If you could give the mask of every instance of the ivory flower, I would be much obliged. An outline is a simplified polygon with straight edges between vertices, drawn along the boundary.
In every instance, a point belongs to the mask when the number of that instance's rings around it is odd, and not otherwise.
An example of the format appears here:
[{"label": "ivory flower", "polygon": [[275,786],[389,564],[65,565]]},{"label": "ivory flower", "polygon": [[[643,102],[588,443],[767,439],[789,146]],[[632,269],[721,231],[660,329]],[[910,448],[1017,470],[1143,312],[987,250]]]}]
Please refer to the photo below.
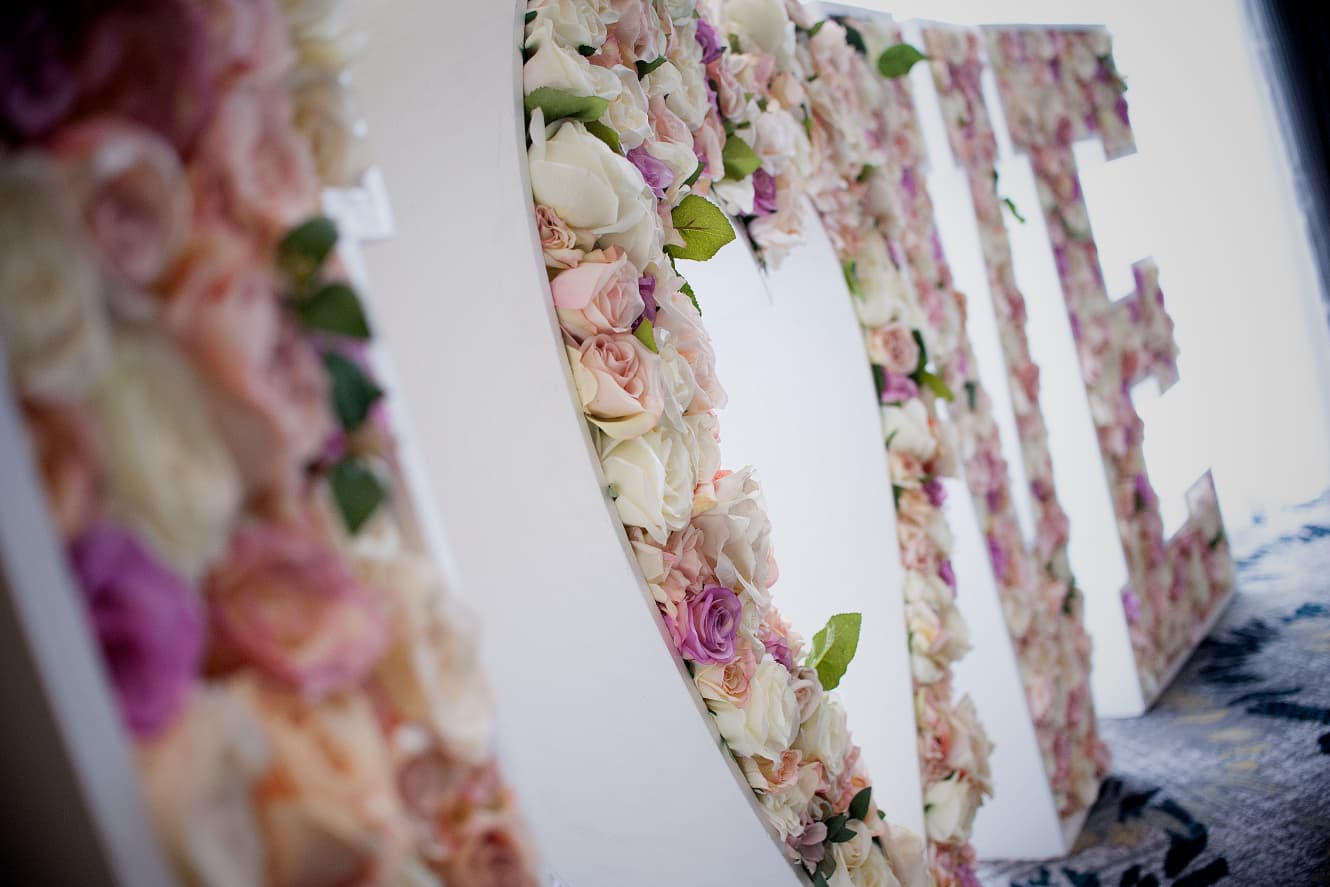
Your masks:
[{"label": "ivory flower", "polygon": [[746,707],[740,708],[721,700],[708,700],[707,704],[715,716],[718,728],[734,754],[751,757],[762,757],[775,762],[790,747],[798,726],[798,705],[788,681],[788,671],[767,654],[759,664],[750,684],[750,697]]}]

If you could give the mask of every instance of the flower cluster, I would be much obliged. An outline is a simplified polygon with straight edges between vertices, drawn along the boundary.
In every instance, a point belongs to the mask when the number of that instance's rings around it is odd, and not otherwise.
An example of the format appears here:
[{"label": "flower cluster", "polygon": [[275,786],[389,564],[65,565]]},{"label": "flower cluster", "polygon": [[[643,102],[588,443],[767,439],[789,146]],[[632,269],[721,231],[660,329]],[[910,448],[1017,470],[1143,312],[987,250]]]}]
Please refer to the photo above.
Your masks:
[{"label": "flower cluster", "polygon": [[815,25],[800,21],[800,49],[817,78],[809,84],[815,164],[812,196],[842,260],[881,401],[884,434],[895,493],[899,542],[906,573],[905,596],[932,874],[939,885],[975,883],[969,831],[978,806],[992,790],[988,762],[991,747],[968,699],[953,700],[950,665],[969,649],[968,633],[955,603],[957,582],[949,558],[952,540],[943,509],[946,494],[940,479],[955,473],[957,452],[937,414],[937,401],[953,398],[946,378],[966,365],[962,297],[954,291],[936,233],[923,173],[922,139],[907,81],[874,71],[873,59],[890,59],[889,49],[902,46],[898,30],[883,21],[835,20]]},{"label": "flower cluster", "polygon": [[1040,406],[1040,375],[1028,348],[1025,300],[1016,283],[996,172],[996,139],[981,90],[981,42],[977,31],[930,26],[923,34],[953,154],[966,172],[979,229],[981,243],[1035,518],[1034,544],[1027,549],[1011,506],[1007,468],[986,393],[966,382],[966,403],[952,411],[966,451],[966,472],[989,547],[1045,765],[1059,811],[1065,817],[1079,812],[1093,802],[1108,764],[1108,751],[1098,737],[1089,685],[1089,640],[1083,625],[1082,603],[1067,556],[1069,525],[1054,486],[1047,431]]},{"label": "flower cluster", "polygon": [[[530,119],[528,156],[535,214],[555,307],[580,405],[592,430],[606,483],[670,639],[787,853],[819,884],[927,884],[920,840],[888,825],[872,801],[871,789],[839,700],[832,694],[857,643],[858,615],[839,614],[806,646],[773,609],[770,592],[777,577],[770,521],[752,469],[721,471],[716,410],[727,402],[693,292],[674,267],[675,258],[707,260],[734,235],[727,219],[702,193],[732,202],[764,190],[754,180],[764,166],[727,170],[726,159],[747,156],[732,143],[756,129],[755,153],[768,149],[762,131],[778,127],[797,84],[773,71],[771,60],[789,48],[783,7],[732,3],[700,14],[691,0],[530,0],[526,17],[524,82]],[[713,22],[714,14],[738,31],[728,50]]]},{"label": "flower cluster", "polygon": [[346,64],[355,41],[341,24],[341,3],[311,0],[146,0],[128,4],[25,4],[1,36],[0,136],[10,149],[0,160],[0,335],[38,472],[124,722],[136,742],[143,784],[170,859],[186,883],[330,885],[352,883],[531,885],[536,879],[512,795],[499,777],[491,750],[489,704],[476,664],[469,625],[421,552],[406,496],[388,501],[396,473],[393,439],[370,364],[370,331],[360,299],[338,272],[335,227],[318,213],[322,189],[356,177],[358,126],[347,106]]},{"label": "flower cluster", "polygon": [[999,28],[988,31],[988,49],[1015,145],[1031,158],[1112,495],[1129,574],[1129,586],[1122,592],[1143,691],[1153,697],[1169,667],[1195,643],[1200,628],[1231,587],[1232,560],[1207,475],[1188,494],[1193,513],[1177,536],[1165,541],[1157,500],[1146,473],[1143,450],[1144,426],[1131,400],[1131,387],[1151,375],[1164,390],[1177,379],[1176,348],[1153,261],[1136,263],[1134,295],[1114,304],[1107,293],[1071,146],[1075,139],[1097,135],[1110,159],[1134,151],[1122,80],[1115,70],[1109,37],[1102,29],[1059,30]]}]

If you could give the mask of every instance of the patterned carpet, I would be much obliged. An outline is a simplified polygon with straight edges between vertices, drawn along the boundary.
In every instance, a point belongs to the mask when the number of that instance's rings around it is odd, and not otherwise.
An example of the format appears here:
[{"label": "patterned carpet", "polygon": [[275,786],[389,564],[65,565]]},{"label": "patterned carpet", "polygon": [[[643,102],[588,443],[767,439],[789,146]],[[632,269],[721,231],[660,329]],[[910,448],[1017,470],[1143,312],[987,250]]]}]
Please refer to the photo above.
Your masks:
[{"label": "patterned carpet", "polygon": [[1232,537],[1239,559],[1239,594],[1221,624],[1197,652],[1154,710],[1141,719],[1104,722],[1103,730],[1116,762],[1071,857],[1054,863],[989,863],[980,874],[985,885],[1020,887],[1204,887],[1215,884],[1293,887],[1330,884],[1330,496],[1330,492],[1309,503],[1288,508]]}]

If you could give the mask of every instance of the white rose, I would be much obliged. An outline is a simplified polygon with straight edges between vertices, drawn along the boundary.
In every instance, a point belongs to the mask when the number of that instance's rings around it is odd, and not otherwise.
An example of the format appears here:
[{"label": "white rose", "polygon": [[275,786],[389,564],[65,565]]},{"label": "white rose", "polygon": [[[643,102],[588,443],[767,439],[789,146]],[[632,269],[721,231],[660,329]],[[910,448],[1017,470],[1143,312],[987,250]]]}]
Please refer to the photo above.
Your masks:
[{"label": "white rose", "polygon": [[854,300],[855,311],[862,325],[869,328],[881,326],[894,321],[909,322],[911,318],[909,286],[904,277],[891,261],[880,238],[870,237],[864,239],[864,247],[854,263],[860,290]]},{"label": "white rose", "polygon": [[707,704],[714,715],[720,732],[734,754],[749,757],[762,757],[775,762],[789,748],[798,726],[798,705],[788,679],[790,674],[767,653],[760,663],[750,683],[750,697],[747,707],[740,708],[724,701],[708,700]]},{"label": "white rose", "polygon": [[680,88],[672,91],[666,96],[666,103],[688,126],[690,130],[695,130],[702,125],[711,106],[710,94],[708,88],[706,69],[702,61],[702,47],[696,38],[697,21],[690,18],[676,26],[675,38],[670,42],[669,60],[680,73]]},{"label": "white rose", "polygon": [[618,96],[622,88],[617,76],[607,69],[590,64],[575,48],[567,48],[555,39],[552,23],[537,21],[528,35],[526,45],[529,50],[535,49],[522,67],[524,92],[530,93],[539,88],[548,87],[564,90],[579,96],[598,96],[610,101]]},{"label": "white rose", "polygon": [[27,152],[0,163],[0,315],[0,331],[13,377],[23,392],[38,399],[72,400],[83,397],[105,372],[108,355],[108,335],[97,265],[83,242],[77,210],[53,166],[41,155]]},{"label": "white rose", "polygon": [[687,295],[679,290],[684,280],[672,272],[667,264],[657,265],[657,297],[660,307],[655,326],[657,330],[664,329],[672,334],[675,346],[691,367],[697,387],[693,401],[685,412],[691,413],[702,412],[725,407],[728,397],[716,375],[714,351],[709,334],[702,323],[700,315]]},{"label": "white rose", "polygon": [[797,167],[800,154],[808,154],[808,145],[802,129],[791,114],[783,110],[771,108],[757,116],[753,126],[755,137],[753,148],[762,160],[762,167],[774,176],[779,176],[792,166]]},{"label": "white rose", "polygon": [[657,7],[661,13],[670,18],[672,22],[678,25],[684,24],[692,19],[693,12],[696,8],[696,0],[656,0]]},{"label": "white rose", "polygon": [[267,769],[271,751],[254,711],[222,685],[199,689],[169,731],[157,739],[139,746],[139,763],[147,802],[173,865],[184,883],[202,885],[256,884],[265,882],[264,841],[252,798],[257,783]]},{"label": "white rose", "polygon": [[573,49],[588,45],[599,50],[607,38],[607,24],[618,20],[618,15],[609,0],[534,0],[527,4],[527,12],[536,12],[536,17],[528,28],[528,33],[547,25],[560,45]]},{"label": "white rose", "polygon": [[665,544],[670,531],[682,529],[689,521],[696,482],[694,471],[695,458],[688,433],[663,425],[639,437],[625,440],[603,439],[601,461],[607,482],[615,491],[615,506],[624,524],[643,528],[659,544]]},{"label": "white rose", "polygon": [[713,182],[711,192],[720,203],[723,209],[732,216],[746,216],[752,214],[755,198],[755,186],[753,178],[749,176],[737,181],[731,180],[725,180],[718,182]]},{"label": "white rose", "polygon": [[864,865],[875,849],[872,840],[872,836],[866,824],[856,822],[848,825],[856,834],[851,840],[833,845],[833,850],[837,863],[837,869],[844,867],[854,878],[854,871]]},{"label": "white rose", "polygon": [[978,795],[971,785],[956,773],[947,778],[929,785],[925,793],[925,811],[926,829],[930,840],[941,843],[962,843],[967,840],[978,805]]},{"label": "white rose", "polygon": [[102,427],[110,510],[120,521],[145,536],[166,562],[190,578],[197,578],[208,564],[222,552],[242,502],[242,482],[237,468],[206,408],[204,394],[191,367],[166,339],[146,333],[118,330],[113,338],[110,373],[95,395],[93,407]]},{"label": "white rose", "polygon": [[774,580],[771,574],[771,526],[761,492],[750,466],[721,479],[716,485],[717,505],[710,510],[695,516],[694,523],[703,533],[702,553],[711,565],[720,583],[732,588],[741,587],[762,605],[769,601],[768,589]]},{"label": "white rose", "polygon": [[729,0],[725,5],[728,29],[739,37],[741,49],[745,52],[761,51],[776,56],[778,67],[783,67],[793,54],[795,42],[794,24],[789,20],[783,0]]},{"label": "white rose", "polygon": [[691,367],[678,351],[673,334],[666,329],[654,331],[658,351],[660,380],[665,402],[663,418],[677,428],[682,428],[685,412],[695,396],[697,386]]},{"label": "white rose", "polygon": [[923,838],[916,833],[897,825],[886,823],[886,835],[881,842],[895,876],[900,880],[902,887],[932,887],[933,881],[928,865],[926,848]]},{"label": "white rose", "polygon": [[900,405],[885,405],[881,408],[884,439],[889,443],[887,448],[913,454],[924,462],[933,456],[937,448],[937,443],[930,428],[927,409],[920,400],[914,399]]},{"label": "white rose", "polygon": [[532,190],[537,203],[551,207],[571,228],[578,229],[579,240],[604,246],[617,245],[623,248],[634,265],[640,268],[661,252],[663,235],[654,196],[638,170],[624,157],[615,153],[602,141],[589,133],[581,123],[562,120],[553,136],[547,138],[542,113],[538,110],[532,114],[531,132],[532,144],[528,152]]},{"label": "white rose", "polygon": [[851,870],[851,878],[855,887],[901,887],[901,883],[889,865],[884,854],[870,843],[868,851],[861,865]]},{"label": "white rose", "polygon": [[293,102],[293,124],[309,145],[319,179],[327,186],[349,185],[360,175],[366,164],[362,151],[362,140],[357,128],[359,118],[354,105],[350,88],[342,77],[313,67],[300,67],[288,79],[287,86]]},{"label": "white rose", "polygon": [[991,790],[991,775],[989,759],[993,746],[980,722],[972,699],[967,694],[947,713],[952,737],[951,749],[946,760],[947,767],[966,773],[982,790]]},{"label": "white rose", "polygon": [[826,769],[828,779],[834,782],[839,776],[843,768],[849,743],[849,736],[846,712],[838,697],[825,693],[820,704],[799,730],[794,747],[804,753],[805,758],[820,761]]},{"label": "white rose", "polygon": [[[782,840],[800,829],[803,817],[817,790],[819,778],[816,768],[811,766],[800,766],[795,783],[780,790],[762,792],[758,794],[759,805],[767,821],[778,831]],[[746,774],[757,767],[752,758],[741,758],[740,762]]]},{"label": "white rose", "polygon": [[693,512],[699,513],[711,510],[717,503],[714,478],[721,465],[719,445],[719,424],[715,413],[702,413],[686,416],[684,422],[694,438],[695,475],[697,484],[694,495]]},{"label": "white rose", "polygon": [[620,80],[621,88],[617,96],[611,100],[607,113],[609,125],[617,134],[622,148],[629,152],[645,143],[653,133],[646,94],[636,73],[623,65],[616,65],[608,70]]}]

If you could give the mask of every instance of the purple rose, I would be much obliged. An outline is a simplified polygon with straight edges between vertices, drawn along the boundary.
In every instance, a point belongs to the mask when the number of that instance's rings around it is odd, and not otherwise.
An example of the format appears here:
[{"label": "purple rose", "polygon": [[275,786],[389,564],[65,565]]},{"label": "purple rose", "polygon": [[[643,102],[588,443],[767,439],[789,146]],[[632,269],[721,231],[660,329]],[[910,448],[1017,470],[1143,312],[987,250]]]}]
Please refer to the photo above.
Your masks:
[{"label": "purple rose", "polygon": [[883,404],[902,403],[919,397],[919,391],[916,383],[905,374],[895,374],[884,371],[884,382],[880,399]]},{"label": "purple rose", "polygon": [[938,575],[954,592],[957,588],[957,582],[953,566],[950,560],[943,560],[938,569]]},{"label": "purple rose", "polygon": [[638,282],[640,295],[644,304],[643,316],[654,323],[658,309],[658,303],[655,297],[657,282],[654,276],[648,274],[640,276]]},{"label": "purple rose", "polygon": [[769,173],[759,167],[753,174],[754,196],[753,211],[756,216],[765,216],[774,213],[777,208],[777,188],[775,180]]},{"label": "purple rose", "polygon": [[824,822],[811,822],[806,825],[802,832],[789,835],[786,839],[787,852],[797,860],[803,862],[810,873],[814,867],[824,859],[826,848],[827,828]]},{"label": "purple rose", "polygon": [[923,486],[923,490],[928,497],[930,504],[936,508],[940,508],[945,504],[947,497],[946,489],[940,479],[935,477],[928,480]]},{"label": "purple rose", "polygon": [[1007,562],[1007,556],[998,539],[993,536],[989,535],[986,539],[992,565],[995,576],[1000,582],[1006,574]]},{"label": "purple rose", "polygon": [[1141,607],[1139,598],[1136,594],[1130,587],[1125,587],[1121,593],[1124,610],[1129,622],[1134,624],[1138,622],[1141,616]]},{"label": "purple rose", "polygon": [[788,641],[785,637],[774,633],[768,633],[762,637],[762,642],[765,649],[774,659],[792,673],[795,671],[795,665]]},{"label": "purple rose", "polygon": [[726,664],[734,660],[735,644],[742,608],[739,598],[732,590],[724,586],[712,585],[689,599],[679,611],[680,628],[678,644],[680,654],[694,662]]},{"label": "purple rose", "polygon": [[186,581],[162,566],[136,537],[119,528],[102,524],[76,538],[69,549],[70,560],[83,592],[87,611],[124,718],[133,733],[143,738],[163,730],[183,705],[200,666],[204,636],[203,617],[194,593]]},{"label": "purple rose", "polygon": [[697,18],[696,39],[702,49],[702,62],[707,65],[723,56],[724,48],[715,29],[709,22],[702,18]]},{"label": "purple rose", "polygon": [[647,184],[652,190],[657,199],[663,199],[665,195],[665,190],[672,186],[675,180],[675,174],[669,166],[649,153],[645,146],[640,146],[629,151],[626,156],[642,174]]},{"label": "purple rose", "polygon": [[1144,511],[1153,507],[1155,500],[1155,495],[1147,477],[1141,473],[1134,476],[1133,488],[1136,512]]}]

